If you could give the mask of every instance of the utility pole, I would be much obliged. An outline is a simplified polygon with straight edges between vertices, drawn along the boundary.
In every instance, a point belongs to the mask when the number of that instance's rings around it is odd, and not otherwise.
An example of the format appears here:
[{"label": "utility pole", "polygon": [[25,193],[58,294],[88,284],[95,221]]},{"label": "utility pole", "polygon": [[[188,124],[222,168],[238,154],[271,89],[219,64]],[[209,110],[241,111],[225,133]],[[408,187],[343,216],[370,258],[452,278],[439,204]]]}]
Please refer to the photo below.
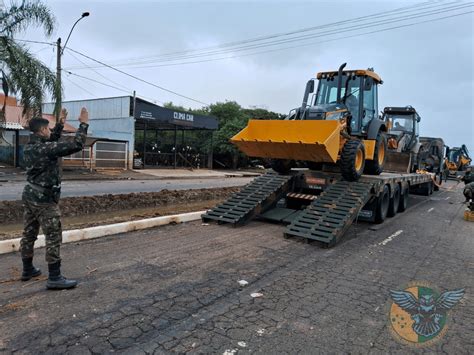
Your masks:
[{"label": "utility pole", "polygon": [[61,81],[61,58],[62,54],[61,43],[61,38],[58,38],[57,43],[57,63],[56,74],[57,84],[59,89],[57,95],[58,93],[58,97],[59,105],[57,105],[56,118],[56,123],[58,123],[60,118],[60,114],[62,103],[62,93],[61,86],[62,88]]},{"label": "utility pole", "polygon": [[59,105],[56,113],[56,123],[59,122],[60,114],[62,103],[61,69],[61,59],[63,52],[66,47],[70,37],[74,29],[78,22],[84,18],[89,16],[91,14],[88,12],[83,12],[81,16],[73,25],[69,33],[63,48],[61,45],[61,38],[58,38],[57,43],[57,62],[56,75],[57,83],[59,87],[58,96]]}]

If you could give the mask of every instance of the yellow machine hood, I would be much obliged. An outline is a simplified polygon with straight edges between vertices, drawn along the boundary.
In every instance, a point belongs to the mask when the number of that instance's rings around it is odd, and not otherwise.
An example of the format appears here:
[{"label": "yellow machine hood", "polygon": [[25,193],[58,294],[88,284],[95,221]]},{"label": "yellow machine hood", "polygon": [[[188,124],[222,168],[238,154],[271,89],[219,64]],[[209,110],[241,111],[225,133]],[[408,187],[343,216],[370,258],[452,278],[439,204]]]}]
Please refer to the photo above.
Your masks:
[{"label": "yellow machine hood", "polygon": [[280,159],[303,160],[317,162],[335,163],[337,161],[340,144],[340,139],[341,123],[335,120],[250,120],[247,127],[231,138],[231,142],[237,146],[241,151],[251,157],[273,158]]}]

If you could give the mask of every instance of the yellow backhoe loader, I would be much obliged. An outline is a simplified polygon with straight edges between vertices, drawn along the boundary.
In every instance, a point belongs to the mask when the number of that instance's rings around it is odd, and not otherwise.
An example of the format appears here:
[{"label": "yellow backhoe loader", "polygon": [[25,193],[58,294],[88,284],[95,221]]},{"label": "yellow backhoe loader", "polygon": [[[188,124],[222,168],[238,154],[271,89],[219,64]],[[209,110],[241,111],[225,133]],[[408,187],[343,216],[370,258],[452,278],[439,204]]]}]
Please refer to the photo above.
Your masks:
[{"label": "yellow backhoe loader", "polygon": [[447,147],[446,153],[446,157],[445,161],[448,168],[451,176],[456,176],[458,173],[458,171],[465,171],[470,164],[472,160],[469,155],[468,148],[464,144],[460,147],[455,147],[451,148]]},{"label": "yellow backhoe loader", "polygon": [[422,155],[424,148],[419,139],[419,123],[421,119],[415,108],[411,106],[399,107],[392,107],[385,107],[383,113],[383,119],[388,127],[387,138],[388,146],[385,170],[392,172],[401,172],[412,173],[422,169]]},{"label": "yellow backhoe loader", "polygon": [[304,161],[309,168],[320,169],[327,165],[338,166],[344,179],[348,181],[357,181],[363,173],[377,175],[382,172],[386,157],[387,142],[385,133],[387,129],[386,123],[378,117],[378,99],[377,88],[383,81],[372,69],[362,70],[344,70],[346,63],[340,66],[339,71],[319,72],[316,79],[308,80],[301,107],[292,110],[285,120],[250,120],[247,126],[230,140],[249,157],[271,158],[273,170],[285,175],[298,162]]}]

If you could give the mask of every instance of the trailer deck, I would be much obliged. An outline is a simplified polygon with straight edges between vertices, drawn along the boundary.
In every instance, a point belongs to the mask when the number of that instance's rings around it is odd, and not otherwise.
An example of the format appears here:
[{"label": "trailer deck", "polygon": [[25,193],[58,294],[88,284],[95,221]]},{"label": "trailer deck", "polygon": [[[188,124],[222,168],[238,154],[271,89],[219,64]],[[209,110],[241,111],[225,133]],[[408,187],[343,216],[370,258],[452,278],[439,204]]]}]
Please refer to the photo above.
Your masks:
[{"label": "trailer deck", "polygon": [[433,175],[428,173],[383,173],[377,176],[365,175],[357,182],[345,182],[338,173],[303,170],[297,170],[288,175],[281,175],[271,172],[257,178],[229,199],[201,216],[204,222],[215,221],[219,223],[230,223],[235,226],[242,225],[255,218],[267,220],[288,225],[284,233],[284,237],[298,237],[319,242],[324,246],[331,247],[338,243],[347,229],[355,219],[381,223],[386,217],[389,204],[395,204],[395,212],[403,212],[406,208],[409,192],[428,195],[433,192]]}]

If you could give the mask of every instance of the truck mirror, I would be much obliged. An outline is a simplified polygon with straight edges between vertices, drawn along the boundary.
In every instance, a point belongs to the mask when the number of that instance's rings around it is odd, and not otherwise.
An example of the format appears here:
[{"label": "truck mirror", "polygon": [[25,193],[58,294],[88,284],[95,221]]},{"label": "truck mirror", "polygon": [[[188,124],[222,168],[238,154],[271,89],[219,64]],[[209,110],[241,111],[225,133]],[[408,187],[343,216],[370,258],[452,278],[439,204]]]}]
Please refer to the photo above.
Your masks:
[{"label": "truck mirror", "polygon": [[314,92],[314,80],[309,80],[307,83],[306,88],[306,92],[310,93]]}]

